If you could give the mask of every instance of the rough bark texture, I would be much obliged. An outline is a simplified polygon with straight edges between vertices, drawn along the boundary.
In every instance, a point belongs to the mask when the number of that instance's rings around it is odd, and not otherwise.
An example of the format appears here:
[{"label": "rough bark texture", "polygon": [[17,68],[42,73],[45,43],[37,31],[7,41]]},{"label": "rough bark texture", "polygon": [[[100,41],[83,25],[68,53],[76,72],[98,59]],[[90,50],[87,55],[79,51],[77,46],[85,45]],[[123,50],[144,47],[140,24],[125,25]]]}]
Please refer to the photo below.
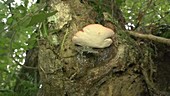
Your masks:
[{"label": "rough bark texture", "polygon": [[[18,77],[14,91],[19,93],[23,95],[33,96],[36,94],[36,90],[32,91],[29,87],[37,87],[38,83],[40,82],[39,90],[37,96],[170,96],[170,81],[169,70],[170,66],[169,61],[170,53],[169,46],[163,46],[155,44],[158,49],[157,57],[152,55],[150,47],[156,47],[152,46],[146,43],[151,43],[147,40],[143,40],[135,38],[141,36],[136,36],[132,38],[123,30],[126,22],[123,16],[121,11],[118,6],[114,5],[115,0],[107,0],[104,5],[111,8],[112,16],[117,20],[120,27],[116,27],[111,22],[103,22],[104,19],[107,20],[107,18],[102,18],[101,14],[97,14],[93,8],[84,1],[94,1],[92,0],[50,0],[51,10],[56,10],[57,14],[51,18],[50,17],[49,23],[51,20],[55,24],[49,27],[49,31],[54,33],[49,33],[48,39],[40,39],[38,43],[38,47],[28,51],[27,53],[26,60],[24,66],[29,66],[22,68]],[[71,40],[74,34],[85,26],[89,24],[95,23],[100,21],[105,26],[113,29],[116,33],[115,37],[113,38],[114,42],[110,47],[102,49],[92,49],[94,50],[85,49],[82,47],[74,45]],[[33,86],[24,86],[28,83],[19,82],[22,81],[31,81]],[[153,62],[151,57],[155,57]],[[110,3],[110,1],[113,1],[114,3]]]},{"label": "rough bark texture", "polygon": [[[136,47],[137,45],[131,40],[127,34],[121,32],[117,33],[114,39],[114,43],[110,47],[102,49],[92,49],[98,52],[98,53],[91,52],[87,50],[83,50],[83,47],[73,45],[71,39],[74,33],[81,29],[86,25],[93,23],[95,23],[95,19],[98,15],[94,12],[93,8],[88,5],[82,3],[78,0],[54,0],[50,2],[53,9],[59,12],[55,15],[57,19],[56,27],[55,28],[59,31],[51,35],[57,35],[58,39],[59,45],[53,46],[45,40],[40,40],[39,42],[38,63],[38,67],[40,75],[40,81],[42,85],[38,93],[38,96],[99,96],[147,96],[149,93],[146,87],[146,83],[143,81],[148,77],[143,78],[140,68],[144,69],[150,65],[146,66],[144,65],[151,62],[146,62],[142,65],[139,60],[143,60],[147,59],[148,54],[143,54],[139,52],[141,52],[140,47]],[[146,55],[145,58],[141,58],[142,55]]]},{"label": "rough bark texture", "polygon": [[162,45],[158,45],[157,48],[158,48],[158,52],[156,58],[154,58],[154,62],[156,65],[157,71],[155,75],[155,79],[154,77],[157,87],[158,85],[159,90],[163,91],[167,91],[165,93],[167,92],[168,95],[166,96],[170,96],[170,86],[169,88],[170,84],[170,74],[169,76],[170,70],[169,71],[170,67],[170,58],[169,60],[170,56],[170,53],[169,46]]}]

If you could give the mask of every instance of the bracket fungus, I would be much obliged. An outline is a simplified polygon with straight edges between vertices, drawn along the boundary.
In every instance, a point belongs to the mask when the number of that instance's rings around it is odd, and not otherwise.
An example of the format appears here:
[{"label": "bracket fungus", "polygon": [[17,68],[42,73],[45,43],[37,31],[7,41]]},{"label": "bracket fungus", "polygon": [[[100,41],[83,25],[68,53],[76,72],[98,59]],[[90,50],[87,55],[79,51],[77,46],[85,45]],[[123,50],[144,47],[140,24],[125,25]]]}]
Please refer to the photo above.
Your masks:
[{"label": "bracket fungus", "polygon": [[102,26],[104,25],[96,24],[91,24],[86,26],[85,26],[82,31],[78,31],[73,37],[72,40],[74,44],[87,47],[98,48],[102,48],[109,47],[112,43],[113,42],[112,39],[113,35],[114,37],[114,31],[112,29]]}]

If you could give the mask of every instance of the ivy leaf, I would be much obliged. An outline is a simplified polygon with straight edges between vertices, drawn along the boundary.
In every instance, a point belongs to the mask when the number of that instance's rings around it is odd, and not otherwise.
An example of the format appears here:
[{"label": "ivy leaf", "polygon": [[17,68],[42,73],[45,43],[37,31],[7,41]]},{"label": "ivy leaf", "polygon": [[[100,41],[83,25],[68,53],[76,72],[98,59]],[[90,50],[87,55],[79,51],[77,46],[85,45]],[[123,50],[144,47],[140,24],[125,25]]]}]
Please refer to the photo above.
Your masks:
[{"label": "ivy leaf", "polygon": [[27,27],[32,26],[38,23],[42,22],[49,17],[55,14],[56,14],[57,11],[52,12],[48,13],[47,13],[44,11],[40,12],[40,13],[35,15],[31,17],[31,21],[29,23]]}]

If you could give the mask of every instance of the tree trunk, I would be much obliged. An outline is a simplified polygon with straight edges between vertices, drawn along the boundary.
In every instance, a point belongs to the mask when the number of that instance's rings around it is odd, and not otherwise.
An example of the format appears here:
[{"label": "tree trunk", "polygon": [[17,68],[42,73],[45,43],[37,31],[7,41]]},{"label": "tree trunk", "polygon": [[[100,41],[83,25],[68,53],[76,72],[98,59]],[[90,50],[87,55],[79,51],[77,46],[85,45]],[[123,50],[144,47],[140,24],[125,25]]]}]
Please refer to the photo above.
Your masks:
[{"label": "tree trunk", "polygon": [[116,34],[114,39],[114,43],[110,47],[102,49],[92,49],[98,52],[95,53],[83,50],[83,48],[79,46],[74,45],[71,40],[74,34],[83,27],[89,24],[95,23],[98,15],[91,6],[90,6],[85,3],[79,1],[81,0],[54,0],[50,2],[53,10],[57,10],[58,11],[55,16],[56,20],[55,25],[55,29],[60,30],[50,35],[57,37],[59,45],[51,45],[48,41],[43,39],[39,40],[38,64],[38,68],[40,76],[40,81],[41,85],[37,96],[148,96],[152,93],[148,88],[152,89],[154,85],[152,83],[152,78],[148,78],[153,74],[147,74],[153,72],[149,69],[153,62],[150,59],[151,54],[147,49],[147,45],[143,44],[140,45],[134,42],[127,33],[120,29],[116,29]]}]

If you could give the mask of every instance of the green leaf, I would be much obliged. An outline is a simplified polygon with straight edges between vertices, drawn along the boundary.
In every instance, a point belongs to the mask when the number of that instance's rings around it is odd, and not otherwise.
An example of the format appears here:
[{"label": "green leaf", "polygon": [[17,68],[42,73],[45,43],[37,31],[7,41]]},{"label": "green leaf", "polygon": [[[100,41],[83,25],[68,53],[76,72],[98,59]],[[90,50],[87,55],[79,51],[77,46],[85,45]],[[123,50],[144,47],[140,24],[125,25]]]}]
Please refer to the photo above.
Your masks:
[{"label": "green leaf", "polygon": [[22,5],[21,5],[16,8],[16,9],[20,11],[21,14],[25,16],[25,15],[27,11],[26,12],[27,8]]},{"label": "green leaf", "polygon": [[123,2],[124,4],[125,0],[116,0],[116,4],[118,4],[118,6],[121,6]]},{"label": "green leaf", "polygon": [[23,20],[19,22],[20,27],[28,27],[29,23],[30,25],[31,19],[28,15],[27,17],[23,18]]},{"label": "green leaf", "polygon": [[0,22],[0,30],[4,29],[5,24],[3,23],[5,22]]},{"label": "green leaf", "polygon": [[0,9],[6,8],[5,3],[4,5],[1,1],[0,3]]},{"label": "green leaf", "polygon": [[49,17],[56,14],[58,12],[56,11],[52,11],[54,12],[46,13],[46,16]]},{"label": "green leaf", "polygon": [[7,20],[6,24],[9,25],[11,25],[13,21],[13,18],[11,17],[10,16]]},{"label": "green leaf", "polygon": [[44,11],[43,11],[38,14],[31,17],[31,20],[27,27],[30,26],[32,26],[38,23],[42,22],[49,17],[55,14],[56,14],[57,11],[52,12],[48,13],[47,13]]},{"label": "green leaf", "polygon": [[24,4],[27,8],[29,1],[28,0],[24,0]]},{"label": "green leaf", "polygon": [[28,42],[28,49],[33,49],[31,48],[35,47],[37,41],[37,37],[36,39],[37,35],[38,34],[34,33],[30,36],[32,37],[28,40],[27,44]]},{"label": "green leaf", "polygon": [[0,14],[0,19],[7,17],[6,16],[5,14],[1,13]]}]

